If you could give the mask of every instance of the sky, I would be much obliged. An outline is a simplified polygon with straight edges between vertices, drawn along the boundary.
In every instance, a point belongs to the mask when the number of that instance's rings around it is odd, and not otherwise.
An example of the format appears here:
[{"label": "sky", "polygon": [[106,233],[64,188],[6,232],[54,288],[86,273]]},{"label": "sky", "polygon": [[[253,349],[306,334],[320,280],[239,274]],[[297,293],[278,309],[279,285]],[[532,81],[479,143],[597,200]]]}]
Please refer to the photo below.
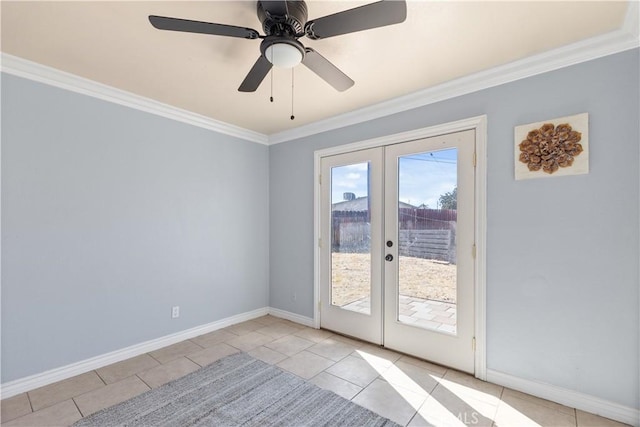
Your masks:
[{"label": "sky", "polygon": [[[417,206],[424,204],[433,209],[438,208],[439,196],[453,190],[457,184],[457,149],[448,149],[437,151],[414,154],[404,156],[399,159],[399,197],[400,201]],[[368,162],[332,168],[332,203],[343,201],[343,193],[348,192],[356,193],[356,197],[367,196],[367,180]]]}]

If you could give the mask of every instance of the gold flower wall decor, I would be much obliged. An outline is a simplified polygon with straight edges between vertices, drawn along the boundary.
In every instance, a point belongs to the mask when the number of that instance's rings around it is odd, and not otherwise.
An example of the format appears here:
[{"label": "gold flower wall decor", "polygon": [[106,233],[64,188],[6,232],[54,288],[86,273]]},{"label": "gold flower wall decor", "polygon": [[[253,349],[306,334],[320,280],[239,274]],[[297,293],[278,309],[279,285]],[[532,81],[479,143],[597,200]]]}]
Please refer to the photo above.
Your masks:
[{"label": "gold flower wall decor", "polygon": [[537,171],[542,169],[543,171],[551,174],[557,171],[561,167],[568,167],[572,165],[575,157],[580,154],[583,150],[582,146],[579,142],[582,137],[581,133],[576,131],[568,124],[560,124],[556,127],[551,123],[547,123],[538,129],[533,130],[528,133],[527,138],[519,144],[520,152],[519,160],[526,164],[530,171]]},{"label": "gold flower wall decor", "polygon": [[516,179],[520,179],[588,173],[588,114],[584,113],[579,115],[520,126],[516,127],[515,137]]}]

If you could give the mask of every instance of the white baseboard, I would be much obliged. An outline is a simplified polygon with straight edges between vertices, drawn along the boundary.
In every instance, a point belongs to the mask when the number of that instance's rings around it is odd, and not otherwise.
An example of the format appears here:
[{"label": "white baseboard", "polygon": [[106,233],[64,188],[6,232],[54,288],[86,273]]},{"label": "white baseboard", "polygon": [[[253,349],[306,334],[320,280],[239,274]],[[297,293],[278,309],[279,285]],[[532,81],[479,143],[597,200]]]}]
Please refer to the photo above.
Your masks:
[{"label": "white baseboard", "polygon": [[5,383],[0,385],[0,395],[2,399],[8,398],[43,386],[94,370],[127,359],[165,347],[185,340],[239,323],[269,314],[307,326],[314,327],[314,319],[275,308],[265,307],[229,317],[213,322],[151,340],[61,367]]},{"label": "white baseboard", "polygon": [[[0,385],[0,394],[3,399],[87,372],[179,342],[235,324],[263,316],[268,314],[314,328],[314,319],[272,307],[264,307],[213,322],[118,350],[68,365],[6,383]],[[571,390],[540,382],[521,378],[497,371],[487,369],[487,381],[588,412],[635,426],[640,427],[640,410],[622,405],[589,395]]]},{"label": "white baseboard", "polygon": [[521,378],[497,371],[488,369],[487,372],[487,381],[542,398],[549,400],[574,408],[587,412],[592,413],[637,427],[640,426],[640,410],[622,405],[593,396],[541,382]]},{"label": "white baseboard", "polygon": [[269,309],[269,314],[275,317],[281,318],[310,327],[315,328],[315,323],[313,318],[308,317],[300,315],[287,311],[271,307]]},{"label": "white baseboard", "polygon": [[[173,344],[235,324],[270,314],[271,308],[265,307],[229,317],[210,323],[192,328],[111,352],[47,371],[5,383],[0,385],[0,394],[3,399],[87,372]],[[295,315],[291,314],[288,319],[294,321]],[[285,316],[277,316],[286,318]]]}]

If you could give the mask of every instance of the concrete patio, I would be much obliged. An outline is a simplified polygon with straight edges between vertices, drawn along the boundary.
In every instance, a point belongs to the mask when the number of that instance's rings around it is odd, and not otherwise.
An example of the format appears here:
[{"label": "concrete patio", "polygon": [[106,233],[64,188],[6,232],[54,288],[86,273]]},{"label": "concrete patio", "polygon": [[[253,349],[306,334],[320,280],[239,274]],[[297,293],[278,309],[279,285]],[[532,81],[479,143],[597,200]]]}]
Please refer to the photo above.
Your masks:
[{"label": "concrete patio", "polygon": [[[456,304],[452,303],[425,299],[404,295],[399,295],[399,320],[404,323],[429,329],[450,333],[456,333]],[[370,299],[368,296],[342,306],[342,308],[353,311],[368,314],[370,311]]]}]

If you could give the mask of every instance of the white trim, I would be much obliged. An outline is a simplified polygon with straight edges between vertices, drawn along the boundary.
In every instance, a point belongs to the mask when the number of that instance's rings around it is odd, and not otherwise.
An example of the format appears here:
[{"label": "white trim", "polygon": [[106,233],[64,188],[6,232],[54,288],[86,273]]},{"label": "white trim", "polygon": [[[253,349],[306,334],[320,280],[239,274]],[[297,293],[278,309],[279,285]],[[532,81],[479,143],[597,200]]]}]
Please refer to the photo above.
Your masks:
[{"label": "white trim", "polygon": [[475,229],[476,237],[475,241],[476,247],[475,272],[475,334],[476,341],[475,362],[475,376],[482,380],[486,380],[486,259],[487,189],[487,115],[478,118],[476,126],[476,158],[475,183]]},{"label": "white trim", "polygon": [[590,395],[548,384],[537,381],[525,379],[490,369],[487,372],[487,381],[532,395],[559,403],[567,406],[615,420],[635,426],[640,426],[640,410],[626,406]]},{"label": "white trim", "polygon": [[320,179],[321,173],[321,156],[319,150],[314,153],[314,173],[313,180],[314,184],[313,189],[314,219],[314,238],[313,242],[314,250],[314,298],[313,302],[314,308],[314,327],[320,328],[320,303],[321,257],[320,237],[321,235],[321,187]]},{"label": "white trim", "polygon": [[71,91],[160,116],[227,135],[262,144],[269,144],[267,135],[262,134],[169,105],[138,95],[103,84],[69,73],[2,52],[1,57],[1,71],[13,75]]},{"label": "white trim", "polygon": [[640,3],[636,0],[630,0],[629,3],[627,12],[623,26],[621,31],[624,31],[636,38],[636,40],[640,38]]},{"label": "white trim", "polygon": [[357,142],[332,147],[316,151],[314,155],[319,158],[343,153],[405,142],[461,131],[466,130],[476,129],[484,119],[485,122],[487,116],[483,115],[432,126],[379,137]]},{"label": "white trim", "polygon": [[319,328],[320,322],[320,316],[318,306],[320,291],[320,251],[318,247],[318,240],[321,234],[320,225],[320,201],[321,189],[318,179],[321,169],[321,159],[328,156],[404,142],[472,129],[476,131],[476,148],[477,156],[476,179],[476,221],[475,228],[477,253],[475,263],[476,277],[475,314],[476,318],[475,325],[476,348],[475,365],[475,377],[485,380],[486,376],[486,228],[486,174],[487,116],[483,115],[419,129],[338,146],[320,150],[314,152],[314,325]]},{"label": "white trim", "polygon": [[165,336],[121,349],[37,374],[5,383],[0,386],[1,394],[3,399],[87,372],[133,357],[210,332],[235,324],[270,314],[271,308],[262,308],[232,316],[210,323]]},{"label": "white trim", "polygon": [[314,319],[294,313],[276,308],[271,307],[267,310],[269,315],[287,320],[309,327],[315,328],[315,324]]},{"label": "white trim", "polygon": [[74,363],[0,385],[1,394],[3,399],[87,372],[177,343],[185,340],[239,323],[264,316],[268,314],[307,326],[313,327],[313,319],[283,310],[269,307],[264,307],[255,310],[228,317],[220,320],[148,341]]},{"label": "white trim", "polygon": [[577,42],[546,52],[460,78],[429,88],[292,129],[269,135],[263,134],[213,119],[115,88],[5,53],[1,53],[1,71],[104,100],[250,141],[268,145],[289,141],[387,116],[511,82],[639,47],[639,5],[637,1],[630,1],[622,28],[609,33]]},{"label": "white trim", "polygon": [[356,110],[292,129],[269,135],[269,145],[285,142],[387,116],[511,82],[635,48],[640,46],[638,38],[638,2],[631,0],[623,28],[606,34],[581,41],[539,54],[450,81],[439,85]]}]

